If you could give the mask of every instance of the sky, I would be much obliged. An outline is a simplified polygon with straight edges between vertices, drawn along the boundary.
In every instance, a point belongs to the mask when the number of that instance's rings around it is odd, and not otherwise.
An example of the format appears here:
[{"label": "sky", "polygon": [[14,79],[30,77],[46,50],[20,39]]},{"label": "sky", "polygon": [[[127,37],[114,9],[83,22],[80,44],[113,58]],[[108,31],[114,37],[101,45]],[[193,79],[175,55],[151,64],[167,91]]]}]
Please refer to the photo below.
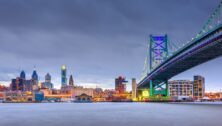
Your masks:
[{"label": "sky", "polygon": [[[88,87],[114,88],[114,79],[120,75],[125,76],[129,82],[128,89],[131,87],[131,78],[135,77],[140,81],[146,55],[147,46],[150,34],[157,35],[162,35],[167,34],[170,41],[180,45],[188,41],[198,33],[209,17],[219,4],[220,0],[125,0],[9,0],[0,0],[0,83],[8,85],[12,78],[19,76],[21,70],[25,70],[27,78],[30,78],[35,65],[37,70],[40,80],[44,82],[44,76],[49,72],[52,77],[52,81],[56,87],[60,87],[60,68],[64,63],[67,67],[68,76],[72,74],[76,85],[80,85]],[[219,91],[222,87],[221,68],[222,58],[218,58],[209,62],[205,63],[176,76],[171,79],[188,79],[193,80],[193,75],[201,75],[205,77],[206,81],[206,91]]]}]

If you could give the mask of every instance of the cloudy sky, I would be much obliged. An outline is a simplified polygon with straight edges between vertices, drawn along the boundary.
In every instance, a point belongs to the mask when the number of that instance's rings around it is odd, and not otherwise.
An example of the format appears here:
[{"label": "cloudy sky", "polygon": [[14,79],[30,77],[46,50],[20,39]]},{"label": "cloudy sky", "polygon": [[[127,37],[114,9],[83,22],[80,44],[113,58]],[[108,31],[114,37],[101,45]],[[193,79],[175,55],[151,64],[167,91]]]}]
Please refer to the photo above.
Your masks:
[{"label": "cloudy sky", "polygon": [[[217,7],[220,0],[126,0],[0,0],[0,83],[8,84],[12,78],[18,76],[21,70],[25,70],[28,78],[30,78],[33,68],[35,65],[41,81],[44,81],[44,76],[48,71],[52,76],[53,81],[56,87],[60,86],[60,66],[66,63],[68,71],[68,75],[73,74],[76,85],[85,85],[91,87],[99,86],[105,88],[114,88],[114,78],[120,75],[126,76],[129,81],[133,77],[140,79],[146,54],[146,50],[149,34],[157,35],[168,34],[170,40],[178,45],[189,40],[196,35],[213,11]],[[220,72],[222,68],[220,65],[222,62],[222,57],[194,68],[175,77],[172,79],[193,79],[193,75],[198,74],[206,77],[206,86],[207,90],[219,90],[222,86],[222,81]]]}]

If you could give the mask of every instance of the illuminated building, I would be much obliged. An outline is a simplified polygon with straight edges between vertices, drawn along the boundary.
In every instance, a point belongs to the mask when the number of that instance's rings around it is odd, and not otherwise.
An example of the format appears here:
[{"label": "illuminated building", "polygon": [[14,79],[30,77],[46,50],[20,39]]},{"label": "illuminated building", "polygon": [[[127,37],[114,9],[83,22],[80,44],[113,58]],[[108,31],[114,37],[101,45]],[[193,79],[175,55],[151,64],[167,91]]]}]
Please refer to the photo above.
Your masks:
[{"label": "illuminated building", "polygon": [[200,76],[196,75],[198,76],[194,76],[193,92],[193,95],[195,99],[200,99],[204,97],[205,89],[205,81],[204,77]]},{"label": "illuminated building", "polygon": [[71,74],[69,80],[69,85],[72,86],[74,86],[74,82],[73,77]]},{"label": "illuminated building", "polygon": [[124,77],[120,76],[119,77],[115,79],[115,89],[118,93],[122,94],[126,92],[126,83],[129,81],[126,81]]},{"label": "illuminated building", "polygon": [[84,102],[82,103],[87,102],[92,102],[92,96],[86,95],[88,94],[83,93],[83,94],[76,96],[75,97],[75,102],[82,102],[80,103]]},{"label": "illuminated building", "polygon": [[132,80],[132,100],[136,100],[137,96],[137,88],[136,79],[134,77]]},{"label": "illuminated building", "polygon": [[71,90],[72,97],[75,98],[77,96],[81,96],[79,95],[85,94],[89,96],[92,96],[93,98],[93,89],[91,88],[84,88],[80,86],[76,87]]},{"label": "illuminated building", "polygon": [[34,97],[32,93],[28,92],[16,91],[7,91],[6,93],[5,91],[4,98],[4,102],[32,102],[34,101]]},{"label": "illuminated building", "polygon": [[169,81],[168,84],[168,90],[169,96],[175,99],[176,100],[188,100],[192,98],[193,96],[193,82],[188,80],[176,80],[172,81]]},{"label": "illuminated building", "polygon": [[62,87],[67,85],[67,77],[66,79],[67,70],[65,65],[64,64],[61,68],[61,81]]}]

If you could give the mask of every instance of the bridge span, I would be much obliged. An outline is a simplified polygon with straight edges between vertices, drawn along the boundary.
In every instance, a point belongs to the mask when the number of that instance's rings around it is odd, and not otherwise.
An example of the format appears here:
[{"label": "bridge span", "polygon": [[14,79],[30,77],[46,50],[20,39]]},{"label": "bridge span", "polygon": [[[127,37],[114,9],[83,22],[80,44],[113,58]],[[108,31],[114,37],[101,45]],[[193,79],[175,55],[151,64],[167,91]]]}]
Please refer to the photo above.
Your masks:
[{"label": "bridge span", "polygon": [[[221,9],[221,2],[220,4],[216,10],[210,18],[208,22],[197,36],[184,46],[178,50],[176,51],[171,55],[167,55],[165,59],[160,63],[154,67],[155,68],[150,67],[150,72],[139,82],[138,86],[139,90],[141,88],[149,88],[150,90],[149,92],[151,96],[157,94],[161,94],[167,96],[168,94],[167,86],[168,80],[174,76],[183,72],[191,68],[216,58],[222,55],[222,23],[217,19],[217,23],[213,24],[212,24],[216,19],[214,19],[222,14],[220,13],[219,13]],[[150,54],[150,60],[154,59]],[[165,89],[161,86],[165,85]],[[213,27],[211,26],[214,25]]]}]

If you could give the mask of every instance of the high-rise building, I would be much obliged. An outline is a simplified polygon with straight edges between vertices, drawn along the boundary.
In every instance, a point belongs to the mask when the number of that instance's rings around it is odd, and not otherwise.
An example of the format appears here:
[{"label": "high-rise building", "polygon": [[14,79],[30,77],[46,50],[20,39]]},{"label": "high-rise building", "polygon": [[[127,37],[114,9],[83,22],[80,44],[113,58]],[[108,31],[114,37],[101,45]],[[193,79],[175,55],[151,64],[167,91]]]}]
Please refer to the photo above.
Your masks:
[{"label": "high-rise building", "polygon": [[124,77],[120,76],[119,77],[115,79],[115,89],[118,93],[122,94],[126,92],[126,83],[129,81],[126,81],[126,79]]},{"label": "high-rise building", "polygon": [[71,74],[69,80],[69,85],[72,86],[74,86],[74,82],[73,77]]},{"label": "high-rise building", "polygon": [[177,100],[190,99],[193,97],[193,82],[188,80],[176,80],[172,81],[169,81],[168,84],[168,90],[169,96]]},{"label": "high-rise building", "polygon": [[66,86],[67,84],[67,80],[66,73],[67,75],[67,70],[65,65],[64,64],[61,68],[61,82],[62,86]]},{"label": "high-rise building", "polygon": [[24,91],[33,91],[33,86],[35,82],[31,79],[27,80],[25,80],[24,87]]},{"label": "high-rise building", "polygon": [[20,78],[25,80],[26,78],[25,72],[23,71],[21,71],[20,76]]},{"label": "high-rise building", "polygon": [[48,72],[45,76],[45,82],[51,83],[51,76]]},{"label": "high-rise building", "polygon": [[12,79],[11,86],[11,90],[14,91],[19,91],[17,90],[23,91],[24,89],[24,83],[23,79],[22,79],[19,77],[15,78],[17,79]]},{"label": "high-rise building", "polygon": [[42,83],[42,88],[46,88],[51,89],[53,88],[53,84],[51,82],[51,76],[48,72],[45,76],[45,82]]},{"label": "high-rise building", "polygon": [[194,81],[193,88],[194,92],[193,90],[194,98],[196,99],[200,99],[204,97],[205,91],[205,81],[204,77],[197,75],[195,76],[194,77]]},{"label": "high-rise building", "polygon": [[33,73],[32,74],[32,80],[33,80],[35,85],[38,85],[38,75],[36,70],[34,69]]},{"label": "high-rise building", "polygon": [[137,88],[136,79],[134,78],[132,78],[132,100],[136,100],[137,96]]}]

